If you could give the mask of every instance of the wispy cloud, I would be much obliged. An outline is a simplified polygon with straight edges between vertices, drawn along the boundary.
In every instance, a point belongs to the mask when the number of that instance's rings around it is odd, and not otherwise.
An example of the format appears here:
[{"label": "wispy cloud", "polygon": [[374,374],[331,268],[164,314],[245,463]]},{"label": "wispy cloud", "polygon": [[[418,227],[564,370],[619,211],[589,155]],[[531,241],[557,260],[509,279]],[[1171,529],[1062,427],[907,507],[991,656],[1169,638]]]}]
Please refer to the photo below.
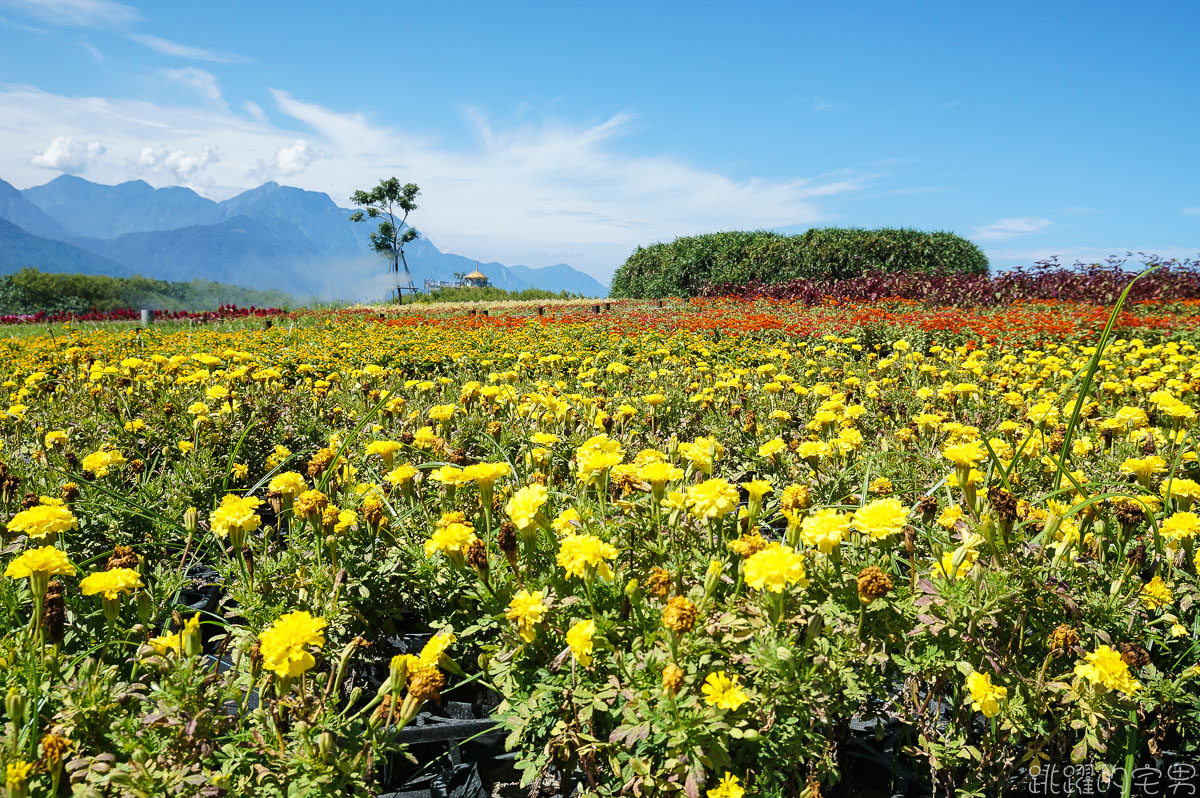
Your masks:
[{"label": "wispy cloud", "polygon": [[478,110],[466,115],[467,143],[450,145],[439,139],[381,125],[363,112],[333,110],[278,90],[271,93],[278,124],[244,106],[236,111],[213,101],[221,89],[196,72],[185,75],[206,102],[170,105],[128,100],[69,97],[27,88],[0,89],[0,160],[17,166],[4,179],[25,186],[45,181],[45,172],[28,164],[29,154],[47,144],[35,135],[104,141],[109,155],[89,167],[89,179],[113,183],[144,175],[153,182],[185,184],[212,196],[227,195],[232,187],[249,187],[267,172],[330,195],[344,205],[351,193],[393,175],[423,187],[417,226],[444,249],[484,259],[544,266],[546,253],[580,253],[571,262],[601,276],[610,272],[639,244],[721,229],[807,226],[831,219],[823,204],[826,198],[858,192],[874,179],[869,171],[845,170],[818,177],[736,178],[671,156],[656,154],[629,155],[629,142],[617,142],[633,129],[633,117],[621,113],[586,124],[548,120],[516,126],[500,125]]},{"label": "wispy cloud", "polygon": [[160,54],[187,59],[218,63],[246,63],[249,59],[236,54],[209,50],[202,48],[181,44],[158,37],[144,34],[130,34],[130,39],[143,45]]},{"label": "wispy cloud", "polygon": [[989,225],[975,228],[973,237],[980,241],[989,241],[1004,240],[1037,232],[1053,224],[1050,220],[1037,217],[1012,217],[999,220]]},{"label": "wispy cloud", "polygon": [[190,67],[186,68],[164,70],[164,74],[171,80],[181,83],[191,88],[207,100],[215,104],[224,105],[224,99],[219,85],[215,77],[211,73],[195,68]]},{"label": "wispy cloud", "polygon": [[1182,210],[1182,214],[1189,215],[1196,215],[1200,216],[1200,207],[1187,207]]},{"label": "wispy cloud", "polygon": [[143,16],[136,8],[113,0],[0,0],[0,7],[10,8],[50,24],[68,27],[95,28],[117,28],[140,21]]}]

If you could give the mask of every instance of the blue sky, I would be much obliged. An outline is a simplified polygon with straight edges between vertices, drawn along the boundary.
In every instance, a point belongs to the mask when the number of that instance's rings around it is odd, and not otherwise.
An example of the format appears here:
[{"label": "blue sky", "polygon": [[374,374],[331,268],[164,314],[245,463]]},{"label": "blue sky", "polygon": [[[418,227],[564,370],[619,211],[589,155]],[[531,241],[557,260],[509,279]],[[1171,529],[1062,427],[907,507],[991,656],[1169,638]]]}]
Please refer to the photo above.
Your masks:
[{"label": "blue sky", "polygon": [[766,227],[789,231],[816,225],[901,226],[951,230],[977,241],[999,267],[1058,253],[1069,260],[1140,250],[1181,257],[1200,255],[1200,60],[1194,49],[1200,6],[1195,2],[1001,3],[759,3],[740,8],[716,3],[445,3],[350,5],[323,3],[121,3],[114,0],[0,0],[0,177],[24,189],[67,171],[106,184],[139,177],[155,185],[183,184],[218,199],[267,180],[328,192],[344,205],[350,192],[391,174],[421,184],[424,201],[413,222],[442,248],[475,258],[538,266],[565,261],[604,278],[639,244],[717,229]]}]

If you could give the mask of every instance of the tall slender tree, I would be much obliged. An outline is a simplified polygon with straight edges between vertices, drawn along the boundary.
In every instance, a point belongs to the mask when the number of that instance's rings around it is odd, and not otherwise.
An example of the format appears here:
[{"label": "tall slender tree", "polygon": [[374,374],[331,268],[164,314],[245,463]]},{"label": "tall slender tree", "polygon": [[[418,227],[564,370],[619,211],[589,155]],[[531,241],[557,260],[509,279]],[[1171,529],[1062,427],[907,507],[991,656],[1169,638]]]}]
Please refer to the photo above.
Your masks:
[{"label": "tall slender tree", "polygon": [[[409,213],[419,208],[415,201],[421,190],[415,183],[400,184],[397,178],[393,177],[382,181],[370,191],[356,190],[350,199],[352,203],[365,209],[353,212],[349,219],[353,222],[362,222],[368,219],[379,220],[378,229],[369,236],[374,250],[390,259],[392,272],[395,276],[398,301],[403,304],[403,290],[416,291],[404,254],[404,246],[419,237],[419,232],[407,224]],[[401,285],[400,271],[402,266],[406,285]]]}]

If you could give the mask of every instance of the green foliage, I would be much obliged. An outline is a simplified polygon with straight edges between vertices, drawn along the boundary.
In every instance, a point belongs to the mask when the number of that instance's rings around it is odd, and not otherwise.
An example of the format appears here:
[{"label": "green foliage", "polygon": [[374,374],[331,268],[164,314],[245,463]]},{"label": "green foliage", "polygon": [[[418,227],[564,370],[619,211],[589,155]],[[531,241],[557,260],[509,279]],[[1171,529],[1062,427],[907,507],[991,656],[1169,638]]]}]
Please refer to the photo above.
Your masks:
[{"label": "green foliage", "polygon": [[546,290],[533,288],[516,291],[510,291],[490,286],[480,287],[443,288],[425,294],[419,294],[415,300],[419,303],[467,302],[496,301],[563,300],[576,298],[579,296],[565,291],[557,293]]},{"label": "green foliage", "polygon": [[0,314],[29,314],[39,311],[84,313],[94,309],[101,311],[146,307],[158,310],[214,310],[222,303],[243,306],[277,307],[295,304],[295,298],[278,291],[252,289],[210,281],[170,282],[137,276],[122,278],[99,275],[45,273],[29,267],[18,272],[0,277]]},{"label": "green foliage", "polygon": [[800,278],[851,278],[874,270],[961,273],[985,273],[989,267],[985,254],[972,242],[947,232],[929,233],[908,229],[813,228],[800,235],[789,236],[767,231],[733,231],[689,237],[638,248],[615,274],[610,292],[611,297],[697,296],[706,284],[761,282],[771,283]]}]

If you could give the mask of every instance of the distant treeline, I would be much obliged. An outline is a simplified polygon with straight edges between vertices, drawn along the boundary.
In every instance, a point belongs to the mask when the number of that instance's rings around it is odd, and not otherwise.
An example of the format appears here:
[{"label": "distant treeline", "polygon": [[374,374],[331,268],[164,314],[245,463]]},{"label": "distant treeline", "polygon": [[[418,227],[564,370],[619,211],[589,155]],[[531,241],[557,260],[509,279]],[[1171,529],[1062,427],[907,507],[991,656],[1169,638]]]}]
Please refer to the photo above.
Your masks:
[{"label": "distant treeline", "polygon": [[196,311],[215,310],[222,305],[235,305],[243,307],[283,307],[296,305],[295,298],[279,291],[251,289],[233,285],[209,281],[171,282],[137,276],[126,278],[97,275],[45,273],[29,267],[18,272],[0,277],[0,314],[31,314],[39,312],[84,314],[93,310],[106,312],[127,308],[145,308],[174,311]]},{"label": "distant treeline", "polygon": [[494,287],[453,287],[438,289],[426,294],[418,294],[416,298],[417,303],[490,301],[523,300],[574,299],[580,296],[565,291],[558,293],[545,290],[532,288],[519,291],[509,291]]}]

